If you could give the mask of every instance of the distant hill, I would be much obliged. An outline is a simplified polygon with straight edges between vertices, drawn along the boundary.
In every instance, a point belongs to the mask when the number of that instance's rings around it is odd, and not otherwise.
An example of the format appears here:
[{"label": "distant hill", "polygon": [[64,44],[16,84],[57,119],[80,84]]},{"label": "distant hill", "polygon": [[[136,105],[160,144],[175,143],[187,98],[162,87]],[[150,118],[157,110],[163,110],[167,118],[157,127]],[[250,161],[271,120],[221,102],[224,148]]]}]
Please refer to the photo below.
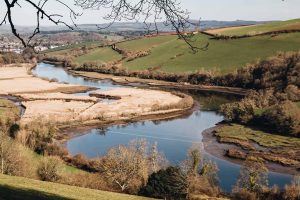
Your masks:
[{"label": "distant hill", "polygon": [[262,24],[246,26],[242,26],[222,28],[208,31],[209,32],[215,34],[228,35],[232,36],[233,35],[251,35],[274,31],[291,30],[300,30],[300,19],[292,19],[294,20],[283,21],[271,22]]},{"label": "distant hill", "polygon": [[[105,29],[98,29],[103,28],[108,26],[108,24],[98,24],[100,25],[92,24],[79,24],[74,30],[75,32],[78,31],[95,32],[93,31],[110,32],[120,32],[127,31],[136,32],[134,31],[141,32],[146,32],[147,28],[144,23],[134,22],[117,22]],[[218,28],[232,26],[250,25],[257,24],[265,23],[267,22],[249,21],[238,20],[236,21],[217,21],[213,20],[203,21],[200,22],[196,20],[191,20],[190,23],[189,30],[194,30],[199,27],[203,30],[214,28]],[[54,32],[60,32],[69,31],[71,30],[64,26],[45,26],[41,28],[41,32],[45,32],[49,33]],[[30,33],[35,28],[28,26],[16,26],[18,31],[23,34]],[[171,26],[167,26],[161,22],[157,24],[158,29],[162,32],[167,32],[174,31]],[[0,34],[10,34],[10,28],[8,25],[0,26]],[[149,29],[154,29],[153,24]]]}]

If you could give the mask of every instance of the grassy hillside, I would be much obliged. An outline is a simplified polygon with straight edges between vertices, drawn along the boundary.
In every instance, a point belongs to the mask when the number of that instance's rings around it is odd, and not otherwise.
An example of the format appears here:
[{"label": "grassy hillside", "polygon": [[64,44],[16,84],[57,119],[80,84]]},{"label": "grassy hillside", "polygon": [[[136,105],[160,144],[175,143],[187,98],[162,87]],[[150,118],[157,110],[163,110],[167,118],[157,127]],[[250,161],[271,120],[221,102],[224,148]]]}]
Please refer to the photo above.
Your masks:
[{"label": "grassy hillside", "polygon": [[[143,57],[134,59],[133,61],[124,60],[121,64],[130,70],[144,70],[150,68],[154,68],[162,71],[179,73],[188,72],[193,72],[203,70],[218,71],[222,73],[230,72],[249,63],[255,62],[259,59],[264,59],[273,55],[280,51],[295,51],[300,50],[300,33],[292,33],[288,34],[283,34],[276,37],[265,36],[226,41],[209,40],[208,36],[201,34],[198,35],[193,38],[193,44],[200,47],[205,46],[209,41],[209,46],[206,51],[200,50],[196,53],[192,53],[186,44],[182,40],[178,40],[176,36],[164,36],[140,39],[117,44],[118,47],[126,51],[144,51],[147,49],[151,49],[150,55]],[[85,55],[79,57],[75,59],[78,63],[93,61],[96,61],[100,63],[116,60],[121,58],[121,55],[118,55],[107,47],[95,50]]]},{"label": "grassy hillside", "polygon": [[[200,50],[196,53],[191,52],[187,44],[176,36],[166,36],[148,37],[119,43],[115,46],[128,54],[129,58],[123,60],[120,64],[124,67],[131,71],[153,69],[168,72],[180,73],[202,71],[213,71],[223,73],[231,72],[239,68],[244,66],[248,63],[253,63],[261,59],[265,59],[275,54],[279,51],[296,51],[300,50],[300,33],[289,33],[275,36],[261,36],[232,40],[210,40],[208,35],[200,34],[195,35],[192,39],[192,45],[199,47],[204,47],[208,44],[208,49],[204,50]],[[88,51],[74,58],[74,61],[80,64],[93,61],[99,64],[108,63],[122,59],[122,55],[118,53],[109,47],[100,47]],[[237,28],[228,31],[233,34],[243,34],[254,31],[261,32],[275,30],[300,28],[300,19],[280,22]],[[70,56],[72,48],[53,52],[50,54],[59,55],[66,55]],[[138,55],[145,52],[148,55],[136,56],[131,55]]]},{"label": "grassy hillside", "polygon": [[123,62],[124,66],[131,70],[141,70],[153,67],[158,68],[163,71],[170,72],[193,72],[199,70],[216,70],[222,72],[229,72],[243,66],[248,63],[254,62],[259,59],[263,59],[272,55],[279,51],[300,50],[300,33],[295,34],[281,35],[275,38],[265,37],[248,38],[239,40],[224,41],[208,40],[207,36],[200,34],[194,37],[194,45],[201,47],[205,46],[209,42],[208,50],[204,51],[200,50],[195,54],[190,51],[185,43],[175,38],[166,42],[162,43],[158,46],[153,47],[150,55],[130,62]]},{"label": "grassy hillside", "polygon": [[82,56],[75,58],[75,61],[80,64],[82,64],[85,62],[96,62],[101,64],[107,62],[121,59],[123,57],[109,47],[104,47],[102,48],[98,48]]},{"label": "grassy hillside", "polygon": [[285,30],[289,30],[300,29],[300,19],[296,19],[292,20],[275,22],[264,24],[257,25],[251,26],[240,27],[232,28],[226,28],[213,30],[213,34],[214,33],[225,35],[241,35],[250,34],[248,35],[256,34],[273,31]]},{"label": "grassy hillside", "polygon": [[116,193],[102,191],[89,189],[70,186],[54,183],[44,182],[25,178],[8,176],[4,175],[0,175],[0,200],[17,200],[46,199],[60,200],[67,199],[79,199],[86,200],[90,199],[113,200],[121,200],[125,199],[132,200],[145,200],[150,198],[147,198]]}]

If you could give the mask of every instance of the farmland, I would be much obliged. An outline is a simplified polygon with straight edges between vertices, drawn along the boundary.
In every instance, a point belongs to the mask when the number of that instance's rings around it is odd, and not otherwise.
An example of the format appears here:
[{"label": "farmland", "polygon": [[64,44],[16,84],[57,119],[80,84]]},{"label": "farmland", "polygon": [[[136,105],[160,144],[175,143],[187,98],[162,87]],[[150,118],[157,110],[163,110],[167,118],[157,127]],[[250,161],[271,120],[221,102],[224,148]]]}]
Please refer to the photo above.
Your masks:
[{"label": "farmland", "polygon": [[275,22],[264,24],[250,26],[240,27],[225,28],[217,29],[209,31],[207,32],[210,32],[214,34],[229,35],[250,35],[257,34],[274,31],[289,30],[299,30],[300,28],[300,19],[293,19],[295,20],[283,21]]},{"label": "farmland", "polygon": [[[133,40],[116,43],[116,48],[122,51],[122,54],[115,51],[110,47],[96,47],[82,55],[72,58],[79,65],[89,62],[94,62],[100,65],[107,63],[117,62],[119,66],[126,68],[130,71],[139,71],[148,69],[165,72],[178,73],[189,73],[205,71],[224,74],[224,73],[233,72],[237,69],[242,67],[249,63],[254,63],[272,56],[278,52],[293,51],[298,51],[300,48],[300,33],[294,33],[282,34],[275,36],[261,36],[232,40],[212,40],[209,36],[199,33],[192,37],[191,42],[193,45],[200,48],[196,53],[192,51],[185,42],[174,35],[146,37]],[[65,51],[52,52],[51,54],[61,55],[69,53]],[[134,56],[142,53],[147,52],[142,56]],[[134,57],[126,57],[128,54]],[[277,22],[277,27],[280,27]]]}]

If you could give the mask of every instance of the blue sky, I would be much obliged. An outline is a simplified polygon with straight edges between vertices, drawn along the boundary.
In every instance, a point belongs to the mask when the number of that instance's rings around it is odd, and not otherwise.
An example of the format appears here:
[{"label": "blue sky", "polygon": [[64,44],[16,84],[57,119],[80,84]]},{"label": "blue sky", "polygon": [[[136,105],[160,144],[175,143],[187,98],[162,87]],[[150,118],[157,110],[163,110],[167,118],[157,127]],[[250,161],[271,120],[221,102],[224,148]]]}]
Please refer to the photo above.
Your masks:
[{"label": "blue sky", "polygon": [[[181,0],[183,7],[191,12],[190,18],[194,19],[211,20],[224,20],[228,21],[235,20],[255,20],[259,21],[270,20],[285,20],[289,19],[300,18],[300,0],[226,0]],[[106,22],[101,18],[108,11],[104,10],[97,10],[91,11],[90,10],[82,12],[84,14],[75,21],[79,24],[86,23],[101,23]],[[23,9],[15,8],[17,11],[14,17],[17,25],[34,25],[35,21],[34,16],[30,14],[30,9],[25,4],[21,4]],[[68,12],[60,8],[55,3],[54,5],[51,1],[47,8],[54,13],[64,14],[68,16]],[[0,4],[0,16],[2,16],[4,6]],[[50,23],[45,21],[42,25],[49,25]],[[64,0],[64,2],[73,2],[70,0]],[[67,16],[64,20],[69,20]]]}]

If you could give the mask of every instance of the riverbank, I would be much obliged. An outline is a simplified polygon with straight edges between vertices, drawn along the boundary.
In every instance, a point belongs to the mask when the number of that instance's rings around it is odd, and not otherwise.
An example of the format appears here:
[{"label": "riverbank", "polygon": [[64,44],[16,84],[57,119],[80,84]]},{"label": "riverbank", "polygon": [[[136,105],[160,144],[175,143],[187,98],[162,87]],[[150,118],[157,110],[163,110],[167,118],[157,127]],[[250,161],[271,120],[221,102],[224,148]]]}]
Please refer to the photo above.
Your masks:
[{"label": "riverbank", "polygon": [[129,85],[133,86],[140,85],[145,85],[150,88],[169,89],[192,90],[208,92],[213,92],[226,94],[230,94],[242,96],[247,96],[245,95],[249,94],[250,90],[245,89],[241,88],[230,87],[214,86],[198,85],[194,85],[187,83],[177,83],[159,80],[149,79],[143,79],[135,77],[119,76],[112,75],[108,74],[103,74],[95,72],[90,72],[76,71],[69,69],[67,70],[74,75],[93,79],[104,80],[110,80],[118,84],[125,85]]},{"label": "riverbank", "polygon": [[[300,139],[296,138],[291,138],[287,137],[281,138],[282,136],[273,135],[266,133],[260,132],[258,133],[263,135],[256,135],[255,131],[248,134],[253,136],[248,140],[244,140],[243,138],[238,139],[233,136],[235,135],[234,130],[223,129],[229,127],[229,125],[221,123],[216,126],[206,130],[202,132],[203,138],[203,142],[205,151],[210,154],[218,158],[241,165],[243,164],[247,157],[262,160],[265,162],[268,169],[273,172],[282,173],[293,175],[299,174],[299,158],[300,146],[296,145],[300,142]],[[228,136],[220,137],[218,133],[222,131],[228,132]],[[240,137],[244,137],[244,132],[239,129],[237,134]],[[272,140],[268,140],[269,137],[275,138]],[[269,145],[263,143],[264,139]],[[292,144],[296,147],[294,148],[290,148]],[[253,138],[255,134],[257,138]],[[287,152],[284,150],[288,150],[289,147],[289,151]],[[249,130],[245,128],[246,132]],[[282,139],[282,145],[280,142]]]}]

